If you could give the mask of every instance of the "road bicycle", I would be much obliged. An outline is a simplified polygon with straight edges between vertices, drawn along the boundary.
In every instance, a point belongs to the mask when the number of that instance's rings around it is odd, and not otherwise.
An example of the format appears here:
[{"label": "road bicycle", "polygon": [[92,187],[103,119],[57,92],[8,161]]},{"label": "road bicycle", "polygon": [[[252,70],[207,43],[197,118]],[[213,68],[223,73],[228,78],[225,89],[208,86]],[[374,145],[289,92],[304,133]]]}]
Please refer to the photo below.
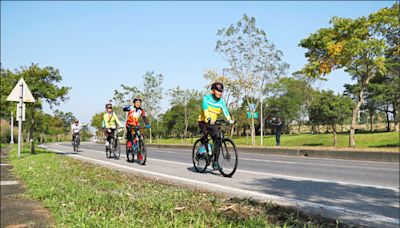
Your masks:
[{"label": "road bicycle", "polygon": [[121,151],[119,139],[118,134],[119,133],[121,129],[111,129],[112,137],[110,138],[108,146],[106,146],[105,150],[107,159],[108,158],[113,158],[118,160],[120,157]]},{"label": "road bicycle", "polygon": [[74,133],[73,139],[74,138],[72,143],[73,147],[73,151],[76,152],[78,152],[80,144],[80,137],[79,133]]},{"label": "road bicycle", "polygon": [[237,168],[238,162],[238,154],[234,142],[230,139],[225,137],[225,131],[223,126],[226,126],[230,123],[222,119],[215,120],[216,129],[216,134],[219,136],[216,141],[213,141],[213,144],[209,144],[211,138],[209,133],[205,141],[206,153],[200,153],[199,149],[201,145],[201,139],[198,139],[194,144],[192,154],[192,159],[195,170],[198,172],[204,173],[209,165],[214,161],[214,157],[217,156],[218,168],[219,172],[225,177],[232,177],[235,172]]},{"label": "road bicycle", "polygon": [[132,137],[131,141],[130,142],[127,138],[126,151],[127,161],[130,162],[134,162],[135,155],[136,155],[138,164],[143,165],[145,165],[147,157],[147,151],[145,145],[144,139],[144,135],[140,132],[145,128],[138,126],[132,126],[128,128],[129,130],[130,128]]}]

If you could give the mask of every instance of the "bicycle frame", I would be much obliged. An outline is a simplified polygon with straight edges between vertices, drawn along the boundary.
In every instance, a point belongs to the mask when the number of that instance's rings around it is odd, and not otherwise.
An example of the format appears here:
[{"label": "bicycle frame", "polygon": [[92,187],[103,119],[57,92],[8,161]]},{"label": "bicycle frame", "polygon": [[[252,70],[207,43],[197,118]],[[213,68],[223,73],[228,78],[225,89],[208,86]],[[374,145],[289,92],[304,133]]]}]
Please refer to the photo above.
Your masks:
[{"label": "bicycle frame", "polygon": [[[136,137],[132,137],[131,142],[134,147],[133,146],[133,150],[135,151],[136,154],[138,147],[138,146],[141,140],[143,140],[143,135],[141,134],[141,130],[145,128],[138,126],[132,126],[131,129],[131,135]],[[136,138],[136,142],[135,144],[135,140]]]}]

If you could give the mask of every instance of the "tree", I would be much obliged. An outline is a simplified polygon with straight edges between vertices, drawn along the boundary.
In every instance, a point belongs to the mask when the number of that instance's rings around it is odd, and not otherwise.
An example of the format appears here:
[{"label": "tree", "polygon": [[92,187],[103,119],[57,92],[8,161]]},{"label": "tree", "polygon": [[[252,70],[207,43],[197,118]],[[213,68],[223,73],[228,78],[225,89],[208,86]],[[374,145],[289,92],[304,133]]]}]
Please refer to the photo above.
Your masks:
[{"label": "tree", "polygon": [[[135,97],[141,97],[143,101],[142,106],[146,111],[151,125],[152,117],[156,117],[159,113],[160,107],[160,102],[162,98],[162,92],[163,88],[161,87],[163,79],[162,74],[156,74],[153,72],[148,71],[143,77],[143,90],[133,85],[132,87],[121,84],[122,91],[115,90],[114,95],[112,101],[114,101],[116,109],[116,114],[121,117],[122,120],[125,121],[125,116],[122,111],[122,107],[128,104],[132,104],[132,99]],[[152,132],[150,127],[150,142],[152,142]]]},{"label": "tree", "polygon": [[102,134],[102,125],[103,117],[105,112],[99,112],[101,113],[96,113],[96,114],[92,116],[91,120],[91,124],[90,125],[96,128],[96,134],[97,136],[101,136]]},{"label": "tree", "polygon": [[337,147],[337,132],[336,125],[341,124],[347,119],[351,116],[352,100],[348,97],[340,95],[335,95],[333,91],[321,91],[316,94],[314,99],[309,107],[309,115],[310,121],[316,124],[327,125],[331,125],[334,136],[334,140],[333,145]]},{"label": "tree", "polygon": [[45,102],[49,104],[51,108],[60,104],[68,99],[67,94],[71,88],[63,86],[58,86],[62,79],[62,77],[59,72],[59,70],[51,66],[47,66],[41,69],[37,64],[32,64],[28,67],[21,67],[14,74],[7,70],[2,70],[2,83],[5,83],[5,94],[9,94],[20,78],[24,78],[30,89],[36,101],[35,103],[28,103],[26,107],[27,107],[27,115],[29,115],[31,122],[27,121],[24,125],[29,127],[29,139],[33,139],[35,130],[35,112],[42,109],[42,103]]},{"label": "tree", "polygon": [[[162,86],[163,78],[162,74],[158,74],[156,75],[153,71],[151,72],[148,71],[143,77],[144,81],[143,86],[143,91],[142,95],[143,95],[144,102],[143,107],[144,105],[145,110],[147,110],[149,118],[149,122],[151,125],[152,118],[157,116],[159,114],[160,106],[160,102],[162,98],[162,90],[163,90]],[[149,131],[150,135],[150,143],[152,143],[152,132],[150,127]]]},{"label": "tree", "polygon": [[196,99],[198,101],[201,96],[201,95],[197,90],[181,89],[179,86],[177,87],[169,90],[170,100],[171,107],[172,106],[181,106],[183,110],[184,124],[184,134],[183,134],[185,141],[187,137],[187,133],[189,125],[189,117],[193,116],[198,114],[200,110],[200,102],[195,103]]},{"label": "tree", "polygon": [[310,100],[314,92],[310,85],[306,81],[299,79],[284,77],[277,82],[272,85],[271,88],[272,97],[267,100],[268,107],[270,112],[273,112],[281,117],[285,121],[285,125],[290,128],[290,124],[295,120],[300,123],[304,116],[304,112],[302,112],[305,108],[307,103],[306,101]]},{"label": "tree", "polygon": [[[229,27],[218,30],[217,34],[219,37],[216,47],[216,51],[222,54],[227,61],[229,66],[224,70],[228,73],[241,85],[241,89],[243,96],[249,98],[245,101],[249,107],[252,103],[257,106],[261,98],[265,91],[265,86],[274,81],[279,76],[283,76],[289,65],[282,61],[282,52],[276,48],[274,44],[268,39],[266,34],[263,30],[256,27],[256,22],[255,18],[244,15],[241,20],[236,23],[236,25],[232,24]],[[252,144],[255,145],[255,127],[254,119],[251,120],[251,126]],[[251,109],[253,116],[256,109]]]},{"label": "tree", "polygon": [[358,100],[355,104],[352,110],[352,118],[349,137],[349,146],[355,147],[355,128],[358,111],[364,102],[364,94],[368,84],[377,74],[383,74],[387,71],[384,56],[385,52],[388,47],[386,43],[387,38],[385,30],[381,28],[394,26],[395,28],[399,28],[397,19],[398,7],[396,3],[391,9],[385,8],[380,10],[376,13],[354,19],[334,17],[330,21],[331,27],[327,28],[323,28],[312,34],[307,38],[300,41],[300,46],[307,49],[306,56],[308,62],[301,72],[310,77],[320,77],[329,74],[331,71],[342,68],[347,72],[356,80],[359,87],[357,96]]}]

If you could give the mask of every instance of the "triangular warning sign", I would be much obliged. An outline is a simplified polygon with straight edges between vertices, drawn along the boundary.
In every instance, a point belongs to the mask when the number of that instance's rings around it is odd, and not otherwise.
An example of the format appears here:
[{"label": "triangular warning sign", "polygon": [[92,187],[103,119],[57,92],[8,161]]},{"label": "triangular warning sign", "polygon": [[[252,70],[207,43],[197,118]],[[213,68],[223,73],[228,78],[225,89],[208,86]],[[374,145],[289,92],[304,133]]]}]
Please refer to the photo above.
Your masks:
[{"label": "triangular warning sign", "polygon": [[7,101],[17,101],[17,103],[20,99],[21,92],[20,91],[22,88],[23,92],[23,102],[35,102],[35,100],[28,86],[24,80],[25,79],[21,78],[16,85],[12,91],[7,98]]}]

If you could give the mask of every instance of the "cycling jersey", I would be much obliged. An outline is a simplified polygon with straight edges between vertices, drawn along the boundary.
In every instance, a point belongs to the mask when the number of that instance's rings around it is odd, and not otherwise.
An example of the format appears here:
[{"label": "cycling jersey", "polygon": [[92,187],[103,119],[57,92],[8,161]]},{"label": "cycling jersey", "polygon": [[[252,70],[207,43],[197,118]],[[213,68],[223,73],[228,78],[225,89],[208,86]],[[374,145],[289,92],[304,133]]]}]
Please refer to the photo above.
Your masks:
[{"label": "cycling jersey", "polygon": [[71,132],[74,134],[78,134],[80,131],[82,127],[82,125],[81,124],[75,125],[77,124],[72,124],[71,127]]},{"label": "cycling jersey", "polygon": [[102,128],[116,128],[116,123],[118,126],[122,126],[122,125],[117,116],[114,112],[110,113],[107,113],[107,112],[103,115]]},{"label": "cycling jersey", "polygon": [[228,121],[232,119],[231,118],[225,102],[224,99],[220,98],[221,99],[217,99],[212,95],[214,94],[209,94],[203,97],[201,110],[198,119],[198,121],[203,122],[208,122],[209,119],[215,121],[222,110],[223,113]]},{"label": "cycling jersey", "polygon": [[135,126],[139,126],[139,120],[141,116],[146,125],[148,124],[145,112],[141,107],[137,108],[134,106],[128,106],[124,108],[123,107],[123,111],[127,111],[128,113],[126,124],[126,126],[130,125]]}]

